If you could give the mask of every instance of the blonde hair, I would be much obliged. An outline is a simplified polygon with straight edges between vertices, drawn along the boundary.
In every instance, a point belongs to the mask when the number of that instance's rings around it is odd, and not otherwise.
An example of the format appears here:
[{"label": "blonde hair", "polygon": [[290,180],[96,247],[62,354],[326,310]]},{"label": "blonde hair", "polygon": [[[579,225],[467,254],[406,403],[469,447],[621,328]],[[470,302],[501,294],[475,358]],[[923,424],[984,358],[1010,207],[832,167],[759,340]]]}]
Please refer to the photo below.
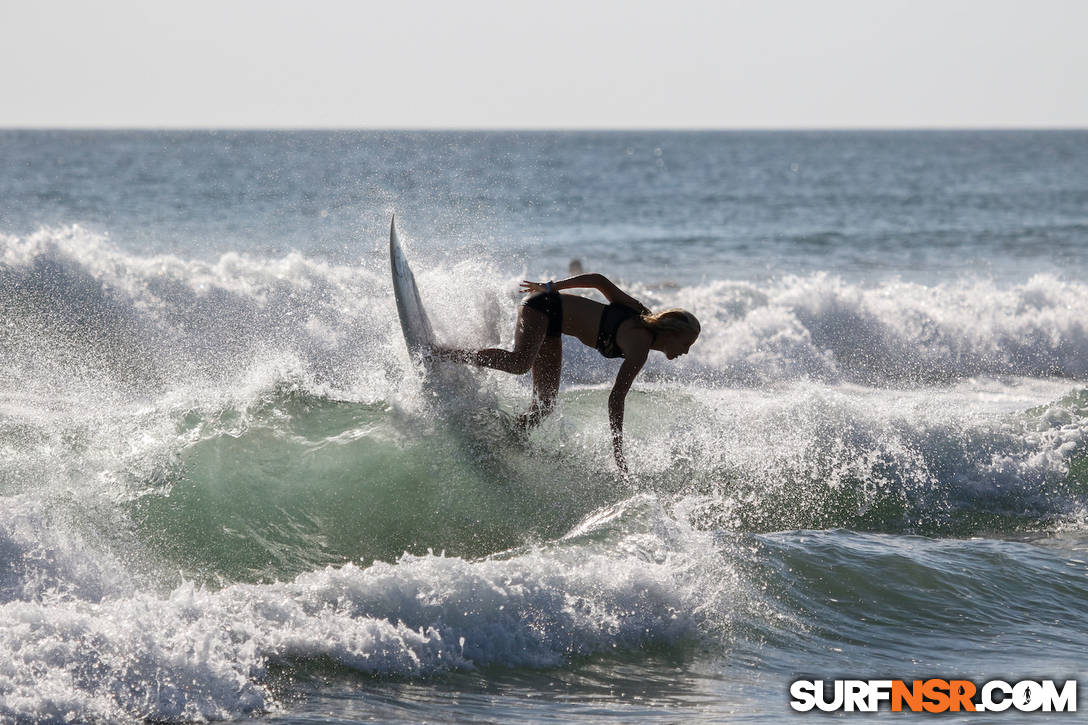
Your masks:
[{"label": "blonde hair", "polygon": [[700,323],[692,313],[679,308],[671,308],[655,314],[645,314],[640,317],[644,326],[655,334],[665,332],[685,333],[697,337],[701,330]]}]

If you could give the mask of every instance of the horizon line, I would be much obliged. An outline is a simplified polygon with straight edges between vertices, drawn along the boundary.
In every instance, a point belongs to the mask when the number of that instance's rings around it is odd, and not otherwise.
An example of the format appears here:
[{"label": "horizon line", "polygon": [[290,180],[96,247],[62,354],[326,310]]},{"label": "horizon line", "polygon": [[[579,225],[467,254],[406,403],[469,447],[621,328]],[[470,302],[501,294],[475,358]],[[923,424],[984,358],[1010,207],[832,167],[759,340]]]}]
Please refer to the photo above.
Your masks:
[{"label": "horizon line", "polygon": [[454,132],[477,133],[502,132],[513,133],[595,132],[610,133],[637,132],[743,132],[747,133],[764,132],[951,132],[1052,131],[1087,131],[1088,125],[919,125],[915,126],[881,125],[840,125],[705,126],[477,126],[406,126],[274,125],[164,125],[160,126],[144,125],[7,125],[0,122],[0,131],[137,131],[144,132],[165,131],[198,132],[239,131],[264,132],[422,132],[447,133]]}]

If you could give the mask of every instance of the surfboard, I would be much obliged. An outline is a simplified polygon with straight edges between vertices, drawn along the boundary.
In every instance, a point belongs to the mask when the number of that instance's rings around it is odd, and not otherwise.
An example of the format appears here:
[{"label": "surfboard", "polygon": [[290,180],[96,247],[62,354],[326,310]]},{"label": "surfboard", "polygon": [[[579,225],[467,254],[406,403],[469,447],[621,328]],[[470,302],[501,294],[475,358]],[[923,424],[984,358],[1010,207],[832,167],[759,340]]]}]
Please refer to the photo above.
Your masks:
[{"label": "surfboard", "polygon": [[430,353],[435,339],[429,319],[422,303],[412,270],[401,246],[398,235],[394,216],[391,221],[389,245],[393,287],[396,304],[402,330],[409,354],[414,363],[421,365],[429,372],[432,366]]},{"label": "surfboard", "polygon": [[435,338],[429,318],[423,305],[413,273],[399,240],[394,216],[390,228],[390,258],[394,295],[403,334],[410,357],[422,374],[423,389],[428,392],[428,403],[436,418],[449,425],[459,446],[468,453],[473,465],[507,477],[508,473],[496,457],[498,443],[523,443],[515,417],[497,408],[492,396],[483,394],[478,376],[467,365],[442,363],[430,354]]}]

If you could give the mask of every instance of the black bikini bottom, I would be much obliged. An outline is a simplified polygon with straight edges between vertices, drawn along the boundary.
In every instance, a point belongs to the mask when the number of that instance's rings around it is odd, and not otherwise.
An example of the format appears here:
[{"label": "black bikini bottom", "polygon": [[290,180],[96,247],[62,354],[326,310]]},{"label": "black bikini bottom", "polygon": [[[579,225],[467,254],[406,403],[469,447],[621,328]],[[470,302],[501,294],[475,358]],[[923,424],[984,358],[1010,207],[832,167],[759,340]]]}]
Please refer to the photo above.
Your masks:
[{"label": "black bikini bottom", "polygon": [[545,337],[560,337],[562,332],[562,304],[560,294],[556,292],[541,292],[530,297],[523,303],[525,307],[541,312],[547,316],[548,324]]}]

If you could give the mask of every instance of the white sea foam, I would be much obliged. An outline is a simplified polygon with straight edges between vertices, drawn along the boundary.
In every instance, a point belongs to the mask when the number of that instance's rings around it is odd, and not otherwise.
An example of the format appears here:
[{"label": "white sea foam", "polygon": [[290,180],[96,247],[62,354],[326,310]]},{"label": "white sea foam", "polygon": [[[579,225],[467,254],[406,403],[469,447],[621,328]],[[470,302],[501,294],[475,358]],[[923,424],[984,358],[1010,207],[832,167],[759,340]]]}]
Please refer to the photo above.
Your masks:
[{"label": "white sea foam", "polygon": [[101,539],[88,535],[77,525],[72,525],[63,509],[34,496],[5,496],[0,514],[0,604],[16,601],[50,602],[64,599],[98,603],[103,597],[134,592],[133,578],[117,558],[101,548]]},{"label": "white sea foam", "polygon": [[[55,367],[57,374],[77,368],[89,378],[106,369],[117,379],[151,384],[236,373],[262,359],[294,355],[308,379],[335,386],[342,394],[370,400],[388,398],[409,375],[383,256],[376,252],[359,266],[338,265],[292,253],[278,259],[254,258],[231,252],[211,261],[182,259],[173,255],[139,256],[121,251],[106,239],[76,227],[41,231],[28,237],[0,237],[5,287],[16,291],[6,302],[7,362],[27,379]],[[977,375],[1049,375],[1081,379],[1088,375],[1088,285],[1041,274],[1012,285],[970,278],[931,286],[891,281],[867,287],[817,272],[807,277],[790,276],[762,284],[724,280],[688,287],[632,290],[655,308],[683,305],[703,321],[703,334],[687,357],[671,363],[652,355],[645,377],[698,376],[716,384],[760,384],[800,378],[879,385],[948,380]],[[464,346],[510,344],[515,321],[517,280],[499,277],[485,264],[467,260],[449,268],[420,269],[418,276],[440,339]],[[567,345],[566,380],[580,383],[607,382],[614,367],[573,342]]]},{"label": "white sea foam", "polygon": [[[957,515],[1023,516],[1026,524],[1079,519],[1084,511],[1077,484],[1069,484],[1070,463],[1088,450],[1088,412],[1082,387],[1071,391],[1064,381],[977,379],[942,388],[878,389],[848,385],[834,387],[808,382],[768,389],[689,389],[678,399],[675,389],[629,406],[632,466],[681,490],[702,493],[707,525],[748,528],[888,527],[899,530],[928,531],[957,526]],[[876,522],[865,519],[883,505],[892,508]]]},{"label": "white sea foam", "polygon": [[[312,572],[289,582],[264,585],[234,585],[214,592],[185,582],[166,594],[126,589],[90,601],[75,597],[19,599],[0,605],[0,718],[45,720],[222,718],[276,707],[264,680],[269,664],[325,658],[357,671],[376,674],[425,675],[449,669],[483,666],[551,666],[588,654],[618,652],[651,644],[671,644],[697,636],[710,611],[722,615],[725,598],[740,585],[725,566],[716,563],[705,537],[671,523],[653,502],[642,498],[630,504],[660,523],[649,531],[624,536],[621,528],[611,546],[578,546],[576,541],[526,551],[509,557],[477,561],[431,555],[362,567],[349,565]],[[580,537],[600,536],[602,526],[586,523]]]},{"label": "white sea foam", "polygon": [[[394,404],[411,412],[420,391],[402,343],[381,250],[354,268],[292,254],[275,260],[228,253],[213,261],[130,254],[77,226],[22,237],[1,237],[5,290],[0,358],[9,373],[0,400],[1,451],[10,462],[0,470],[0,481],[10,493],[49,480],[58,486],[161,478],[169,473],[170,456],[194,440],[176,433],[176,420],[191,410],[206,417],[228,407],[241,414],[239,434],[250,406],[286,384],[322,397]],[[1023,404],[1028,407],[1059,398],[1088,366],[1088,285],[1041,276],[1013,286],[972,279],[932,286],[892,281],[868,288],[818,273],[760,284],[721,280],[697,286],[632,290],[655,308],[679,305],[693,310],[703,321],[703,334],[689,355],[670,362],[653,355],[635,390],[686,386],[697,405],[681,410],[682,417],[703,422],[655,441],[652,448],[698,459],[703,480],[723,475],[786,480],[807,476],[838,480],[847,470],[817,461],[849,459],[850,474],[870,477],[889,460],[904,479],[961,480],[1001,482],[1018,474],[1031,485],[1057,478],[1081,443],[1071,438],[1056,446],[1028,431],[1004,432],[1001,416],[980,417],[977,401],[946,395],[949,383],[971,386],[975,376],[1018,376],[1001,389],[1023,385],[1024,376],[1054,375],[1059,382]],[[420,271],[419,278],[441,338],[469,345],[508,344],[516,315],[516,279],[497,279],[482,265],[466,262]],[[573,416],[577,392],[564,394],[576,434],[555,438],[568,452],[587,451],[587,465],[608,465],[606,429],[595,417],[601,407]],[[563,375],[567,384],[608,385],[617,365],[569,340]],[[525,400],[527,380],[496,373],[489,378],[509,401]],[[905,415],[899,401],[919,389],[924,405]],[[668,466],[649,457],[639,465],[663,473]],[[938,413],[956,399],[958,413],[946,420]],[[628,413],[636,432],[641,408],[633,402]],[[773,451],[742,460],[730,451]],[[639,436],[632,436],[632,454],[639,454]]]},{"label": "white sea foam", "polygon": [[1041,274],[1014,286],[973,279],[931,286],[890,281],[871,288],[847,283],[836,277],[818,273],[808,277],[789,277],[758,287],[750,283],[722,281],[682,290],[666,302],[685,305],[706,321],[702,338],[692,350],[691,366],[704,372],[757,383],[799,377],[880,384],[905,380],[942,381],[973,375],[1055,375],[1082,379],[1088,372],[1088,286]]}]

